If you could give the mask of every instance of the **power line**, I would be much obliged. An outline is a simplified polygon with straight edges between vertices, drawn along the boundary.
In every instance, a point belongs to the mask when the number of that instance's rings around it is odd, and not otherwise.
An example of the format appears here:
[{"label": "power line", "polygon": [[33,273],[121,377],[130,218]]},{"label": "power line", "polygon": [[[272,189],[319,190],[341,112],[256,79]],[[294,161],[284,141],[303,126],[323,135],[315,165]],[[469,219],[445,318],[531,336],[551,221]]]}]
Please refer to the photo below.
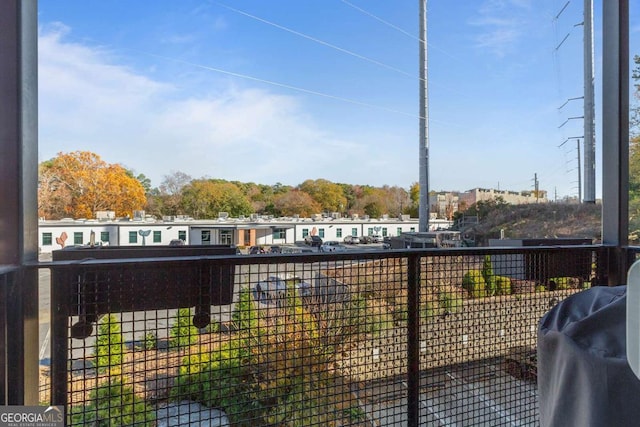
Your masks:
[{"label": "power line", "polygon": [[[362,8],[355,5],[345,0],[339,0],[343,3],[374,19],[413,39],[417,41],[420,41],[419,37],[416,36],[393,24],[367,11]],[[427,45],[431,46],[430,44]]]},{"label": "power line", "polygon": [[228,75],[271,85],[318,96],[341,101],[361,106],[382,110],[415,118],[422,118],[418,115],[399,110],[342,97],[304,88],[264,79],[248,75],[225,70],[218,68],[195,63],[188,61],[148,52],[141,51],[136,49],[131,49],[146,55],[191,66]]},{"label": "power line", "polygon": [[322,45],[357,58],[396,72],[412,78],[419,78],[412,74],[404,71],[400,69],[368,57],[340,47],[327,42],[292,29],[245,12],[224,4],[215,2],[216,4],[229,10],[266,24],[301,37]]},{"label": "power line", "polygon": [[[340,0],[341,2],[358,11],[370,17],[395,30],[417,41],[421,41],[420,38],[393,24],[385,20],[362,8],[353,4],[346,0]],[[463,62],[459,58],[451,54],[447,51],[431,43],[427,42],[428,47],[435,49],[443,53],[447,56],[458,61]]]},{"label": "power line", "polygon": [[[217,2],[215,4],[234,12],[258,21],[282,30],[322,45],[373,64],[398,73],[410,78],[420,81],[420,77],[395,67],[366,56],[351,51],[332,44],[317,38],[300,32],[276,23],[267,20],[224,4]],[[436,82],[430,82],[430,85],[438,86],[450,92],[462,96],[466,95],[450,88],[439,84]],[[455,59],[457,59],[441,49],[440,49],[431,45],[428,45],[441,51]],[[412,36],[413,39],[420,40],[416,37]]]}]

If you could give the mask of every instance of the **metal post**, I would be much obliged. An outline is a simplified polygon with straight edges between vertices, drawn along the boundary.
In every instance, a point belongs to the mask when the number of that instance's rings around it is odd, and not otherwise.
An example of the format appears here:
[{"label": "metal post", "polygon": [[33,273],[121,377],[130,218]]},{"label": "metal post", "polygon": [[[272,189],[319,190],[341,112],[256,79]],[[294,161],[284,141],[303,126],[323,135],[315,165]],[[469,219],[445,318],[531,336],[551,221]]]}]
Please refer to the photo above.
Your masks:
[{"label": "metal post", "polygon": [[419,184],[420,188],[419,203],[419,232],[425,232],[429,231],[429,218],[430,214],[429,205],[429,151],[428,128],[428,98],[427,75],[427,17],[426,8],[427,0],[419,0],[420,15],[419,34],[420,39],[419,43],[420,73],[419,71],[420,81],[419,90],[420,106],[419,114],[420,118],[419,123]]},{"label": "metal post", "polygon": [[11,349],[7,353],[5,362],[8,404],[38,404],[38,277],[36,269],[27,265],[37,262],[37,50],[37,0],[1,0],[0,5],[0,154],[0,250],[0,265],[14,265],[17,269],[15,278],[8,286],[6,297],[6,326],[6,348]]},{"label": "metal post", "polygon": [[583,199],[584,203],[595,203],[595,113],[594,90],[593,41],[593,0],[584,0],[584,78],[584,188],[584,195]]},{"label": "metal post", "polygon": [[628,243],[629,137],[629,11],[628,0],[603,0],[603,104],[602,108],[603,120],[603,196],[602,228],[603,244],[615,245],[616,249],[609,260],[608,274],[608,283],[613,285],[626,283],[626,258],[623,252]]},{"label": "metal post", "polygon": [[420,301],[420,257],[417,255],[412,255],[408,257],[407,288],[408,293],[407,298],[408,313],[407,326],[407,362],[408,367],[407,378],[407,426],[418,426],[420,415],[420,355],[419,351],[420,329],[419,307]]}]

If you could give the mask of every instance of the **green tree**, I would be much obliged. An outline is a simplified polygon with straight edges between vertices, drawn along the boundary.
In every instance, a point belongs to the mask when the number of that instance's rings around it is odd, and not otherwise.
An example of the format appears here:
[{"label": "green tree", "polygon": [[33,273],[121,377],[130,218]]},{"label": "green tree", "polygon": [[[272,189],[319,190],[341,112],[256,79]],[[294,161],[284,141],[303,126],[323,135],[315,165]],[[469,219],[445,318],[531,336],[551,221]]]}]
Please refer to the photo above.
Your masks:
[{"label": "green tree", "polygon": [[95,345],[94,353],[96,357],[96,366],[99,372],[105,372],[117,369],[121,366],[123,359],[123,338],[121,332],[120,325],[117,321],[114,315],[110,314],[101,319],[99,325]]},{"label": "green tree", "polygon": [[246,197],[237,186],[229,182],[209,179],[192,180],[182,191],[182,199],[181,203],[185,212],[198,219],[217,218],[220,212],[226,212],[232,217],[237,217],[243,215],[250,215],[253,211],[250,203]]},{"label": "green tree", "polygon": [[347,205],[347,199],[344,194],[342,187],[338,184],[336,184],[324,179],[319,179],[315,180],[307,180],[298,186],[299,190],[303,191],[309,194],[316,202],[320,204],[322,210],[326,212],[338,212]]}]

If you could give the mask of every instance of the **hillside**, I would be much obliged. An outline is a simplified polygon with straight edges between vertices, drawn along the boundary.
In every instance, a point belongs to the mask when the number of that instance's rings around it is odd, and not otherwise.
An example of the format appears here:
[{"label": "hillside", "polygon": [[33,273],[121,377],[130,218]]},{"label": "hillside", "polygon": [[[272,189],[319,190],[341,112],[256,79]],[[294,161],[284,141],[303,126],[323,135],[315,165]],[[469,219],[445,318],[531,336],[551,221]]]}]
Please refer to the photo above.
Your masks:
[{"label": "hillside", "polygon": [[601,240],[601,205],[594,205],[547,203],[543,204],[515,205],[497,205],[480,218],[480,222],[469,231],[474,234],[478,245],[486,245],[488,240],[492,238],[499,238],[502,229],[506,238],[589,238],[597,242]]}]

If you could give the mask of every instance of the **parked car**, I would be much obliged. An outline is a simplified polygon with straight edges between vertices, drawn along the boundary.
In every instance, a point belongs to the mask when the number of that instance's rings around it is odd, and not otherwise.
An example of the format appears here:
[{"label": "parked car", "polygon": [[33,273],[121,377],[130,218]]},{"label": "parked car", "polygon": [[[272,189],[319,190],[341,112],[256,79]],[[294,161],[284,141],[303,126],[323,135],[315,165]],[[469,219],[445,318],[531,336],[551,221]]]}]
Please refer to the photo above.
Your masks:
[{"label": "parked car", "polygon": [[269,248],[268,252],[271,253],[279,254],[282,253],[282,247],[277,245],[273,245]]},{"label": "parked car", "polygon": [[321,245],[319,250],[322,252],[341,252],[346,250],[346,248],[338,242],[336,241],[326,241]]},{"label": "parked car", "polygon": [[253,296],[256,301],[262,304],[280,306],[284,303],[286,296],[286,282],[279,277],[271,276],[264,280],[258,281],[253,287]]},{"label": "parked car", "polygon": [[381,235],[377,234],[374,234],[370,236],[372,242],[375,243],[381,243],[383,242],[383,238]]},{"label": "parked car", "polygon": [[372,240],[370,236],[360,236],[359,239],[360,243],[363,244],[367,244],[372,243]]},{"label": "parked car", "polygon": [[323,241],[319,236],[315,235],[309,235],[305,237],[305,244],[309,245],[313,247],[319,247],[322,245]]},{"label": "parked car", "polygon": [[260,304],[275,306],[282,306],[286,303],[287,291],[287,283],[293,282],[298,295],[303,298],[307,298],[312,296],[312,286],[298,277],[285,278],[278,276],[270,276],[265,279],[256,282],[252,290],[254,300]]},{"label": "parked car", "polygon": [[346,244],[359,244],[360,242],[360,240],[358,236],[348,235],[343,239],[343,242]]},{"label": "parked car", "polygon": [[248,253],[251,255],[254,254],[264,254],[265,252],[264,248],[261,246],[251,246],[249,249]]}]

